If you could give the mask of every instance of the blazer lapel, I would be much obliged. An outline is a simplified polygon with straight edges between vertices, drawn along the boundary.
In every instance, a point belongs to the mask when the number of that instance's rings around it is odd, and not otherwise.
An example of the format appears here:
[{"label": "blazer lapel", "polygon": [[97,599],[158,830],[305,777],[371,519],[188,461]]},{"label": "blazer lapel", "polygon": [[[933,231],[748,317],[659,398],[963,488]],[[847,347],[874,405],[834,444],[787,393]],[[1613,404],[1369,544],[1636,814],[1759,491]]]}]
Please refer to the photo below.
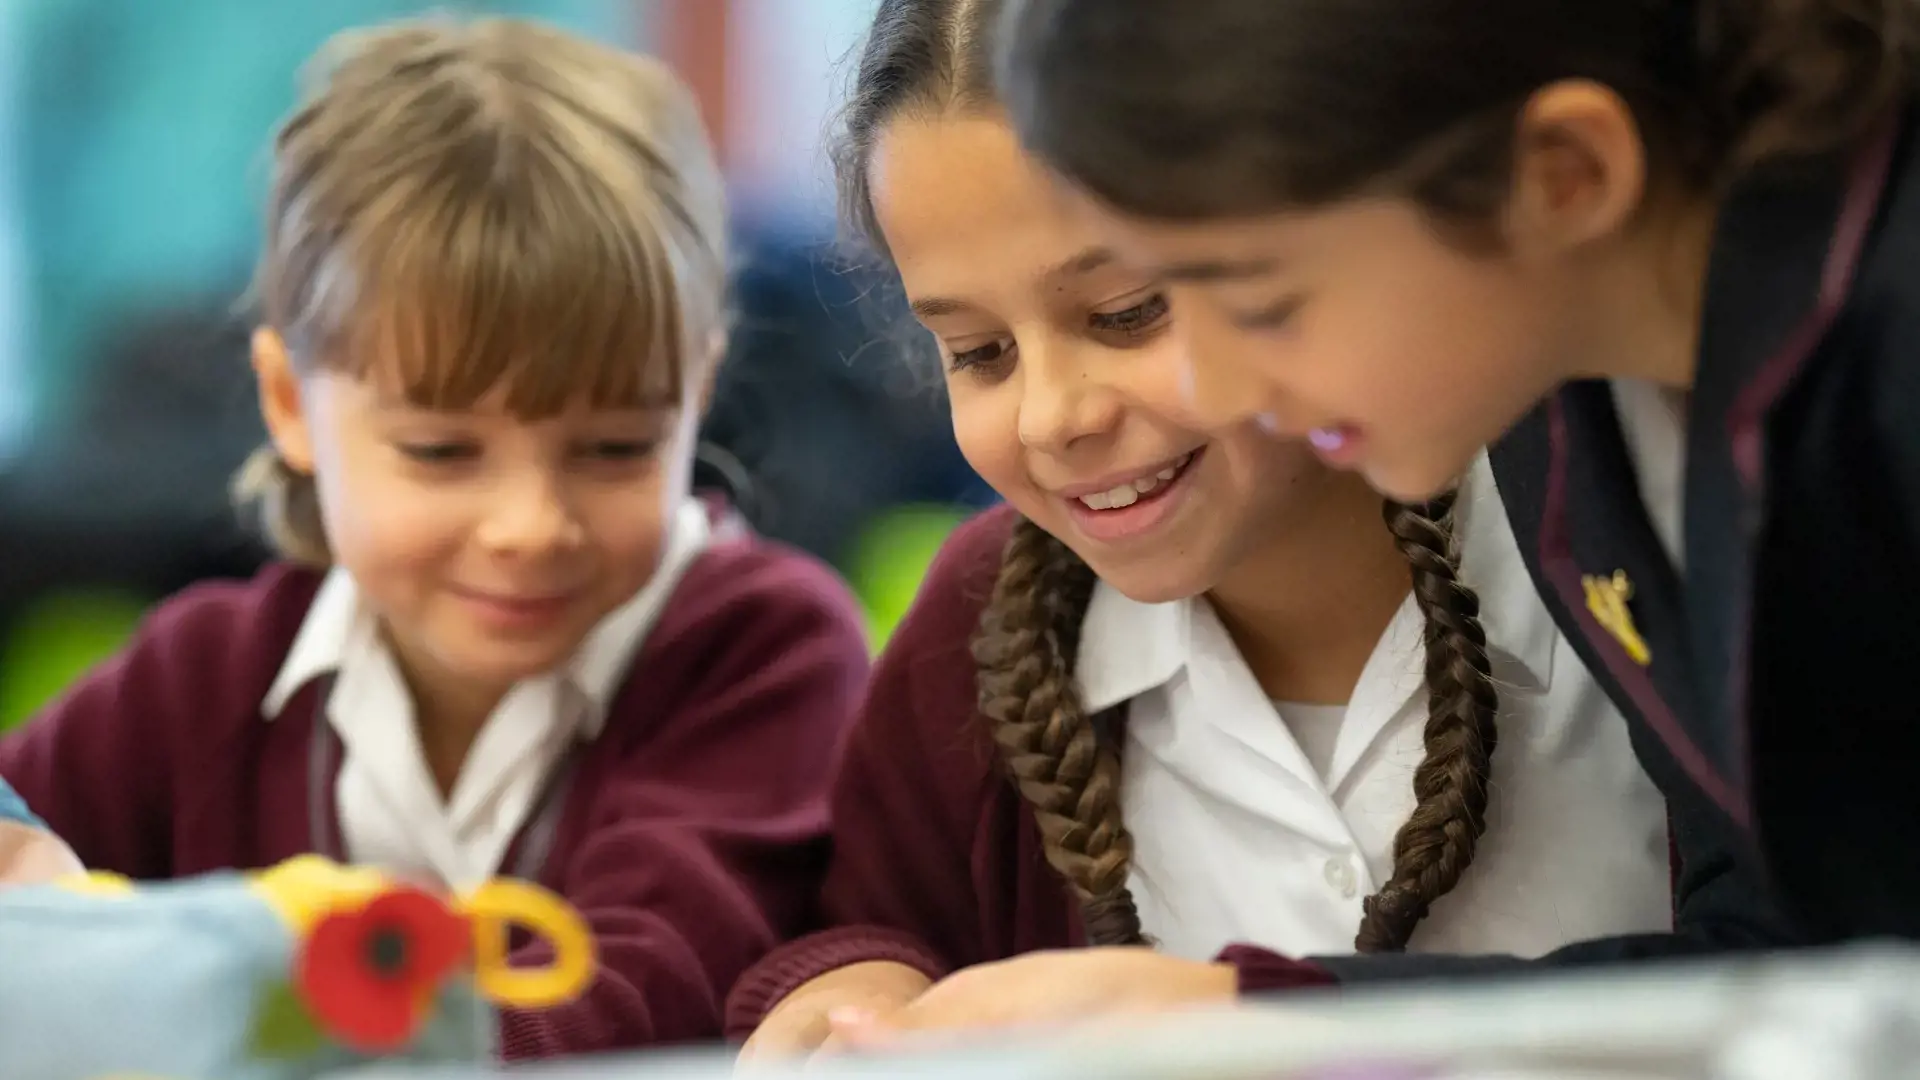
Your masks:
[{"label": "blazer lapel", "polygon": [[1691,681],[1691,644],[1679,577],[1651,524],[1622,435],[1610,387],[1605,381],[1584,381],[1568,385],[1545,406],[1545,489],[1538,548],[1543,574],[1609,678],[1658,735],[1690,778],[1737,820],[1744,820],[1744,804],[1725,762],[1708,751],[1701,738]]}]

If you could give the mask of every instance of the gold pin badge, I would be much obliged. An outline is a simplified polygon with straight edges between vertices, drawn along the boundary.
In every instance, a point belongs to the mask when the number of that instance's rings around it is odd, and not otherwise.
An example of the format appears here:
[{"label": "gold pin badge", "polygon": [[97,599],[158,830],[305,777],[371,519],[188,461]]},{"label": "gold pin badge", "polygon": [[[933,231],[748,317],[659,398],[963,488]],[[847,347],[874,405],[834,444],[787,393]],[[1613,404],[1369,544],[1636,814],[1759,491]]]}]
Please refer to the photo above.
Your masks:
[{"label": "gold pin badge", "polygon": [[1642,666],[1649,665],[1651,658],[1650,650],[1634,624],[1628,603],[1633,595],[1632,584],[1624,571],[1617,570],[1610,576],[1585,574],[1582,579],[1588,609],[1598,624],[1615,638],[1633,661]]}]

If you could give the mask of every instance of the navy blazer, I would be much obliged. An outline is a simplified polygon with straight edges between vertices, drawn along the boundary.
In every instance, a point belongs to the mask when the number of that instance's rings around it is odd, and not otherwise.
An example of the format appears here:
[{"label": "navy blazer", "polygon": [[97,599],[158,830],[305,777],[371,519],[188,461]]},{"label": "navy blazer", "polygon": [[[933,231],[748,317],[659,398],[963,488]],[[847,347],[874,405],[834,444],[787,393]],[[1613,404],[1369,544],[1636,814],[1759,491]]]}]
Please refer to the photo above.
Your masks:
[{"label": "navy blazer", "polygon": [[[1681,933],[1733,940],[1756,931],[1776,941],[1821,943],[1868,936],[1920,937],[1920,699],[1910,678],[1920,682],[1920,167],[1915,148],[1920,111],[1888,119],[1862,149],[1840,158],[1766,170],[1738,184],[1722,208],[1711,259],[1696,381],[1689,405],[1685,477],[1684,572],[1676,571],[1650,525],[1605,382],[1571,383],[1531,415],[1494,451],[1495,470],[1524,552],[1560,625],[1628,716],[1641,761],[1671,802],[1683,866],[1678,896]],[[1609,597],[1625,599],[1625,619],[1609,613]],[[1609,592],[1609,583],[1631,583],[1630,595]]]}]

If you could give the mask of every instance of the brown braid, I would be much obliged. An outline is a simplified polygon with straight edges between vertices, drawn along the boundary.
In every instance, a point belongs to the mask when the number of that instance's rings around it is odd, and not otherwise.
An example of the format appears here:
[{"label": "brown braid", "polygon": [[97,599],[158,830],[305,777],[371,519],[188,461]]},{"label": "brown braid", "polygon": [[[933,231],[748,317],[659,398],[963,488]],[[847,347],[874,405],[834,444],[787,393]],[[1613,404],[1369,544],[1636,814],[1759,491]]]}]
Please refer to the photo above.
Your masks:
[{"label": "brown braid", "polygon": [[972,646],[978,670],[979,706],[1017,788],[1032,807],[1042,835],[1046,857],[1080,897],[1089,942],[1098,946],[1144,943],[1135,905],[1125,885],[1133,845],[1120,820],[1118,755],[1102,741],[1081,702],[1073,672],[1081,625],[1095,584],[1095,574],[1062,543],[1023,517],[1016,523],[1005,549],[997,581]]},{"label": "brown braid", "polygon": [[1497,741],[1497,702],[1476,595],[1458,580],[1451,519],[1455,496],[1450,494],[1422,507],[1387,503],[1384,516],[1399,549],[1413,567],[1413,594],[1424,616],[1428,715],[1424,736],[1426,755],[1412,777],[1417,806],[1395,837],[1393,870],[1389,881],[1363,904],[1363,919],[1354,945],[1361,953],[1401,951],[1433,902],[1457,885],[1486,826],[1491,758]]}]

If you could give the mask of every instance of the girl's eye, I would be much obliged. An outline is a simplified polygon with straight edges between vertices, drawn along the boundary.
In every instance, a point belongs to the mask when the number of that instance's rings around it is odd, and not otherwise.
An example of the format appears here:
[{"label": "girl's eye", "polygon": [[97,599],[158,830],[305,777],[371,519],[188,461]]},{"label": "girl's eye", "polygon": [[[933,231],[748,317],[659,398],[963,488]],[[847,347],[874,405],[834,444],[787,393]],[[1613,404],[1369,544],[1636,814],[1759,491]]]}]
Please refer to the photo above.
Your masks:
[{"label": "girl's eye", "polygon": [[1095,311],[1089,315],[1089,323],[1097,331],[1122,334],[1128,336],[1140,336],[1154,329],[1168,316],[1169,306],[1164,294],[1156,293],[1135,304],[1119,311]]},{"label": "girl's eye", "polygon": [[401,453],[412,460],[425,464],[445,464],[468,461],[478,456],[479,449],[476,444],[464,442],[428,442],[424,443],[401,443],[398,447]]},{"label": "girl's eye", "polygon": [[655,441],[639,440],[605,440],[591,443],[583,448],[585,455],[596,459],[614,461],[631,461],[645,458],[653,454],[658,445]]},{"label": "girl's eye", "polygon": [[949,361],[949,370],[956,373],[981,366],[998,362],[1010,355],[1012,351],[1010,342],[998,341],[969,350],[954,352]]},{"label": "girl's eye", "polygon": [[1251,331],[1268,331],[1281,328],[1292,318],[1303,305],[1303,297],[1292,296],[1284,298],[1252,311],[1232,316],[1232,322],[1239,328]]}]

